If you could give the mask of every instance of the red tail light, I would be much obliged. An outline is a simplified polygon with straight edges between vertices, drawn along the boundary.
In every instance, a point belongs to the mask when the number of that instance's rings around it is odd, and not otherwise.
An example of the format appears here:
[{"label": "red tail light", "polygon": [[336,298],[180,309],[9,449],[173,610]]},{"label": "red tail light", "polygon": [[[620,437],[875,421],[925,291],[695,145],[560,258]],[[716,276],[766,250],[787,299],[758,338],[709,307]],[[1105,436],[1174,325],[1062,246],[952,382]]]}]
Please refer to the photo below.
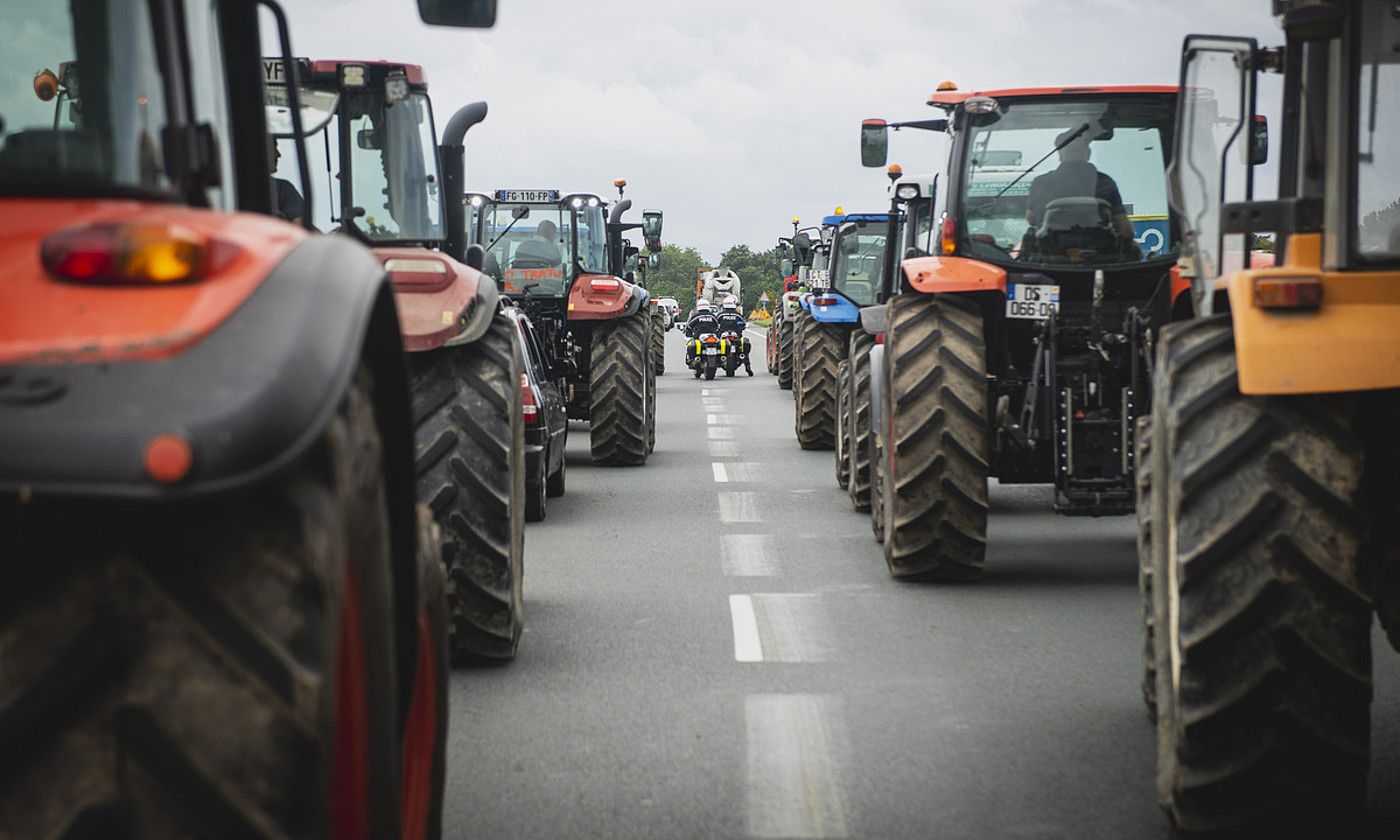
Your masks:
[{"label": "red tail light", "polygon": [[835,296],[818,296],[812,298],[811,301],[812,305],[825,306],[835,305],[838,301]]},{"label": "red tail light", "polygon": [[105,283],[140,283],[163,284],[199,279],[217,271],[230,262],[236,251],[231,245],[213,241],[187,228],[172,224],[131,224],[103,222],[62,229],[48,236],[41,245],[41,260],[47,271],[58,278],[82,282]]},{"label": "red tail light", "polygon": [[955,255],[956,249],[957,224],[955,218],[951,216],[945,216],[942,221],[940,231],[940,254],[947,256]]},{"label": "red tail light", "polygon": [[522,373],[521,380],[523,416],[526,424],[531,425],[538,423],[541,419],[539,402],[534,388],[529,381],[528,374]]},{"label": "red tail light", "polygon": [[1323,289],[1321,280],[1317,277],[1261,277],[1256,280],[1254,287],[1255,305],[1263,309],[1282,309],[1305,310],[1317,309],[1321,305]]},{"label": "red tail light", "polygon": [[592,279],[590,283],[592,289],[598,290],[614,291],[620,288],[621,282],[615,278],[606,277]]},{"label": "red tail light", "polygon": [[712,344],[718,342],[718,337],[711,335],[707,335],[703,337],[702,341],[707,344]]},{"label": "red tail light", "polygon": [[875,335],[875,343],[881,345],[885,344],[885,334],[882,332]]}]

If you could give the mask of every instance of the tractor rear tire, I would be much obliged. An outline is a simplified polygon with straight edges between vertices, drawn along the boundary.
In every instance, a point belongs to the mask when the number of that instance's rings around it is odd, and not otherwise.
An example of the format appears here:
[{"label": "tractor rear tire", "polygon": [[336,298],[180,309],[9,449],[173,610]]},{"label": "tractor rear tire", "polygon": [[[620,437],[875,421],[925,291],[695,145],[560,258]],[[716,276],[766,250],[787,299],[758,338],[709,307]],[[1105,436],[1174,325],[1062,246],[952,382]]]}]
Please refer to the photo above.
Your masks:
[{"label": "tractor rear tire", "polygon": [[780,389],[789,390],[793,388],[794,354],[793,330],[794,324],[793,319],[785,318],[781,321],[778,331],[778,364],[777,376]]},{"label": "tractor rear tire", "polygon": [[665,316],[656,308],[652,307],[651,340],[652,364],[656,376],[664,376],[665,364],[665,335],[666,331]]},{"label": "tractor rear tire", "polygon": [[648,454],[654,451],[656,436],[656,373],[655,369],[649,369],[647,379],[647,450]]},{"label": "tractor rear tire", "polygon": [[607,465],[642,465],[647,461],[649,434],[648,404],[649,372],[649,313],[644,311],[622,318],[596,322],[592,333],[591,356],[592,379],[590,445],[594,463]]},{"label": "tractor rear tire", "polygon": [[440,533],[428,507],[418,505],[418,534],[418,655],[415,667],[411,703],[404,726],[403,837],[440,840],[442,833],[442,813],[445,791],[447,739],[449,714],[450,650],[446,596],[446,575],[439,555]]},{"label": "tractor rear tire", "polygon": [[836,480],[839,488],[846,491],[849,479],[849,461],[847,452],[850,445],[849,422],[850,397],[849,390],[849,360],[842,360],[837,369],[837,389],[838,403],[836,416],[835,457]]},{"label": "tractor rear tire", "polygon": [[797,357],[794,386],[796,394],[796,433],[799,444],[803,449],[830,449],[834,448],[837,405],[837,368],[846,351],[846,337],[844,328],[823,325],[805,311],[799,318],[796,329]]},{"label": "tractor rear tire", "polygon": [[362,367],[317,445],[279,476],[246,491],[207,500],[140,505],[47,502],[0,508],[8,560],[0,608],[0,831],[7,837],[265,838],[346,836],[399,837],[402,781],[391,550],[381,440],[374,416],[372,382]]},{"label": "tractor rear tire", "polygon": [[957,297],[908,294],[891,299],[886,337],[889,425],[882,490],[885,558],[892,577],[911,580],[974,580],[981,575],[985,557],[988,508],[989,426],[986,416],[987,390],[982,317],[974,302]]},{"label": "tractor rear tire", "polygon": [[1139,587],[1142,604],[1142,623],[1144,635],[1144,673],[1141,690],[1149,719],[1155,722],[1157,713],[1156,682],[1156,665],[1154,649],[1155,623],[1153,600],[1152,537],[1152,510],[1154,505],[1151,456],[1151,416],[1137,417],[1134,442],[1135,448],[1134,462],[1136,495],[1135,508],[1137,523],[1137,544],[1139,564]]},{"label": "tractor rear tire", "polygon": [[769,374],[775,375],[778,371],[777,332],[779,321],[774,320],[770,322],[766,331],[765,338],[765,352],[767,369]]},{"label": "tractor rear tire", "polygon": [[452,662],[502,663],[514,659],[523,627],[522,581],[525,507],[524,426],[519,383],[523,364],[510,320],[498,313],[485,334],[472,344],[408,356],[413,370],[413,407],[419,500],[431,509],[442,534],[442,559],[446,572]]},{"label": "tractor rear tire", "polygon": [[1152,429],[1153,537],[1159,800],[1178,830],[1245,836],[1353,837],[1354,821],[1364,810],[1370,736],[1372,608],[1360,569],[1368,534],[1360,497],[1365,455],[1355,431],[1355,398],[1348,395],[1289,397],[1240,395],[1230,316],[1222,315],[1164,328],[1155,375]]},{"label": "tractor rear tire", "polygon": [[847,433],[850,439],[847,451],[849,477],[847,487],[852,506],[858,512],[870,511],[871,472],[870,447],[871,428],[870,349],[874,344],[874,337],[863,329],[856,329],[851,335],[848,352],[849,366],[849,401]]}]

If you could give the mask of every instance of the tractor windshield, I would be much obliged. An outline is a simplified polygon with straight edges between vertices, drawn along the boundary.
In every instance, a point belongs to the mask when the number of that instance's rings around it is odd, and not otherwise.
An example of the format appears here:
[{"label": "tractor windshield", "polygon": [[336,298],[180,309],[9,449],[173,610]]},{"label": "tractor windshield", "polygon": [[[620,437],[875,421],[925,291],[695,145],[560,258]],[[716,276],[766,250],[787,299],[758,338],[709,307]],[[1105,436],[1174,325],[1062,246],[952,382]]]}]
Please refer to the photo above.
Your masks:
[{"label": "tractor windshield", "polygon": [[1053,98],[1029,101],[1001,100],[990,112],[966,115],[960,202],[960,251],[976,258],[1021,265],[1098,267],[1176,258],[1179,240],[1169,217],[1165,179],[1175,102],[1170,94],[1090,99]]},{"label": "tractor windshield", "polygon": [[862,219],[845,223],[838,232],[834,244],[834,257],[831,264],[831,278],[832,286],[858,305],[868,305],[874,302],[876,292],[880,287],[888,230],[888,221]]},{"label": "tractor windshield", "polygon": [[[350,149],[344,160],[350,171],[348,203],[351,222],[372,239],[383,241],[430,241],[443,239],[440,181],[431,106],[425,93],[411,93],[400,101],[389,102],[381,92],[367,92],[346,97],[341,137]],[[347,188],[342,175],[342,189]]]},{"label": "tractor windshield", "polygon": [[77,0],[71,3],[41,3],[25,5],[19,21],[9,20],[0,63],[0,192],[11,194],[155,194],[170,197],[174,191],[160,139],[167,124],[167,90],[160,68],[170,63],[153,31],[149,4]]},{"label": "tractor windshield", "polygon": [[484,270],[499,282],[504,293],[514,295],[528,294],[535,297],[561,297],[567,293],[568,282],[576,273],[601,273],[606,271],[606,227],[601,202],[583,200],[574,208],[574,198],[556,202],[488,202],[473,204],[469,219],[469,232],[486,250]]}]

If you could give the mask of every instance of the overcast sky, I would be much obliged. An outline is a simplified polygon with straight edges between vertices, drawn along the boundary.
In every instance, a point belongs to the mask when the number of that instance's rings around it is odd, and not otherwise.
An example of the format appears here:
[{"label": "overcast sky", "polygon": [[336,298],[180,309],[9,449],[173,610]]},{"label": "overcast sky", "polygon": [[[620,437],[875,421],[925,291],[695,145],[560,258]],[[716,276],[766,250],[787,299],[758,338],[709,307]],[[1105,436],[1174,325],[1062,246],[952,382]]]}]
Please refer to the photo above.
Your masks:
[{"label": "overcast sky", "polygon": [[[634,206],[665,210],[665,241],[698,247],[711,262],[736,242],[765,250],[790,229],[792,215],[812,224],[839,204],[849,212],[887,207],[884,172],[860,167],[857,129],[862,118],[911,119],[937,115],[924,102],[942,79],[966,89],[1056,84],[1177,83],[1180,43],[1187,32],[1251,35],[1270,45],[1282,42],[1265,0],[871,0],[835,2],[612,0],[499,0],[498,24],[491,31],[433,28],[420,24],[412,0],[287,0],[295,53],[306,57],[387,59],[424,65],[440,129],[458,106],[483,98],[491,114],[467,138],[467,180],[470,188],[557,188],[611,194],[611,179],[626,176]],[[942,150],[939,139],[925,131],[893,134],[890,158],[910,173],[934,170]]]}]

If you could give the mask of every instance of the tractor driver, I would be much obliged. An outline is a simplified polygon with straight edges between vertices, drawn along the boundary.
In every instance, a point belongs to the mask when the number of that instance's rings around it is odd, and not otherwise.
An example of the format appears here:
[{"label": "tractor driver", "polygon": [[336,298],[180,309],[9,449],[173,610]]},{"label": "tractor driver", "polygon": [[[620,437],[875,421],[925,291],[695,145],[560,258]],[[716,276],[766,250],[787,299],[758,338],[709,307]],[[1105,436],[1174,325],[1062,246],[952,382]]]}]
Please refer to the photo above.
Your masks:
[{"label": "tractor driver", "polygon": [[1123,244],[1125,253],[1133,253],[1140,258],[1140,252],[1134,240],[1135,234],[1115,180],[1089,163],[1092,134],[1088,128],[1067,130],[1056,137],[1060,164],[1056,169],[1036,177],[1029,187],[1027,219],[1032,228],[1039,228],[1044,220],[1047,203],[1058,199],[1093,197],[1105,202],[1110,210],[1112,228]]},{"label": "tractor driver", "polygon": [[562,257],[557,242],[557,225],[549,219],[544,219],[538,224],[534,236],[522,242],[513,255],[513,260],[523,259],[536,260],[543,262],[550,266],[559,266],[562,262]]},{"label": "tractor driver", "polygon": [[305,212],[305,201],[295,186],[288,180],[275,176],[280,162],[281,152],[275,139],[269,136],[270,172],[273,176],[274,196],[274,211],[279,218],[300,225]]}]

